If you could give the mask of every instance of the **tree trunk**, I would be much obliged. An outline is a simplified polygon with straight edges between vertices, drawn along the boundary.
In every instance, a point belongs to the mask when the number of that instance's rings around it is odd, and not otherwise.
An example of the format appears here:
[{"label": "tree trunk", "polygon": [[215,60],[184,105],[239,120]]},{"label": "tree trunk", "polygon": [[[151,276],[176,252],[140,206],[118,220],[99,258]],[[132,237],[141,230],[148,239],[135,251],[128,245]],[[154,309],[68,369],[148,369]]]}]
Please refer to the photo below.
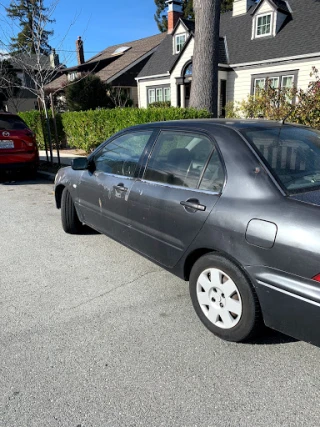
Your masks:
[{"label": "tree trunk", "polygon": [[193,60],[193,67],[190,106],[199,109],[205,108],[212,113],[213,117],[218,117],[218,73],[219,51],[220,4],[222,0],[194,0],[193,5],[195,16],[195,40]]}]

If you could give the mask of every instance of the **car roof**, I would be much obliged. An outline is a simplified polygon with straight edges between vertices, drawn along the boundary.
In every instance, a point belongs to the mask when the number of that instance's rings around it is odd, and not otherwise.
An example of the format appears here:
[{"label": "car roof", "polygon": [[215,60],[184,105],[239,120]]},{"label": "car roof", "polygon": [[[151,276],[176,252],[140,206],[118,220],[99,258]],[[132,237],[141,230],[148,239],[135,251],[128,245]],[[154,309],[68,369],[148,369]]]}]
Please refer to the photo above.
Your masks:
[{"label": "car roof", "polygon": [[213,127],[225,127],[237,130],[252,129],[262,128],[261,129],[280,127],[284,126],[293,127],[305,127],[305,126],[289,123],[285,123],[278,121],[274,121],[262,119],[186,119],[188,120],[183,120],[165,121],[143,124],[131,127],[128,129],[147,129],[151,127],[156,128],[170,127],[189,128],[196,128],[200,129],[209,130]]}]

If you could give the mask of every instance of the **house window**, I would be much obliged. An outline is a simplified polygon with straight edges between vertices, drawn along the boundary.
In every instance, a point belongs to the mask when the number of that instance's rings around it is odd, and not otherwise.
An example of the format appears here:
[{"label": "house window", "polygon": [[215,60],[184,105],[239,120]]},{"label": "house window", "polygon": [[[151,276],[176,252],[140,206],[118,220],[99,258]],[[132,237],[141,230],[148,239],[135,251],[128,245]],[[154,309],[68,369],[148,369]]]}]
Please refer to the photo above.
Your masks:
[{"label": "house window", "polygon": [[269,87],[271,87],[273,89],[278,89],[279,87],[279,77],[269,77],[268,79],[268,83]]},{"label": "house window", "polygon": [[260,37],[264,36],[271,35],[271,14],[267,14],[259,16],[258,16],[256,20],[257,23],[256,28],[256,37]]},{"label": "house window", "polygon": [[75,81],[78,77],[78,73],[76,72],[72,72],[68,74],[68,80],[71,81]]},{"label": "house window", "polygon": [[148,104],[151,104],[155,102],[155,89],[148,89]]},{"label": "house window", "polygon": [[185,70],[184,75],[184,76],[189,77],[187,76],[192,76],[192,63],[190,63]]},{"label": "house window", "polygon": [[186,39],[186,35],[184,34],[180,35],[177,35],[175,38],[175,53],[180,53],[184,44],[185,44]]},{"label": "house window", "polygon": [[282,79],[281,84],[282,88],[292,89],[294,85],[294,76],[292,75],[288,75],[290,76],[282,76]]},{"label": "house window", "polygon": [[171,97],[170,88],[168,87],[169,88],[164,88],[164,100],[165,102],[169,102],[171,101]]},{"label": "house window", "polygon": [[156,87],[154,88],[148,88],[147,92],[148,98],[148,104],[151,104],[155,102],[170,102],[171,100],[171,96],[170,87]]},{"label": "house window", "polygon": [[254,80],[254,95],[258,94],[258,93],[260,90],[265,88],[266,79],[264,78],[258,78]]},{"label": "house window", "polygon": [[162,88],[157,88],[156,91],[156,102],[162,102],[163,100],[163,92]]}]

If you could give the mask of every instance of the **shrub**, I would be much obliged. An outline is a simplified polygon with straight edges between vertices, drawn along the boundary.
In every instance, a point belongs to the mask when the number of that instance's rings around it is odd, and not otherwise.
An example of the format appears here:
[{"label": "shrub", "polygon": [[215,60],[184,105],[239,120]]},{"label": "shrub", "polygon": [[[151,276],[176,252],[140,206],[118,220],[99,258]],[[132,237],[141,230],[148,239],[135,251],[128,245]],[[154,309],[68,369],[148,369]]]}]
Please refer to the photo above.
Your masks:
[{"label": "shrub", "polygon": [[169,101],[156,101],[158,102],[154,102],[150,104],[149,103],[149,108],[167,108],[171,107],[171,102]]},{"label": "shrub", "polygon": [[[42,123],[39,111],[35,110],[31,110],[33,111],[23,112],[19,113],[19,116],[25,121],[28,126],[36,135],[37,142],[40,149],[44,149],[45,145],[44,138],[48,141],[47,132],[47,128],[45,122]],[[63,130],[61,116],[60,114],[56,114],[56,119],[58,138],[60,145],[64,143],[65,135]],[[48,113],[50,120],[50,128],[53,146],[55,146],[55,133],[51,110],[49,110]]]},{"label": "shrub", "polygon": [[62,121],[63,127],[69,146],[75,148],[82,149],[89,153],[102,142],[115,133],[127,127],[139,124],[162,121],[210,117],[210,114],[204,110],[173,108],[149,108],[145,109],[131,108],[110,109],[80,112],[68,112],[62,114]]}]

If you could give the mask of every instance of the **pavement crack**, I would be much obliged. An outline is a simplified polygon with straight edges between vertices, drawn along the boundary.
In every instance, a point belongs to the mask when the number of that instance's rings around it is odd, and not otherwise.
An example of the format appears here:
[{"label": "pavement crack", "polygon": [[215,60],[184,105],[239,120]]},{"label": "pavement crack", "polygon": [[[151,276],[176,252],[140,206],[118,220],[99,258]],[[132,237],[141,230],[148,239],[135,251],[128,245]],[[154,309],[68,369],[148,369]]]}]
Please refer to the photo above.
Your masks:
[{"label": "pavement crack", "polygon": [[137,281],[150,274],[156,273],[159,270],[153,270],[141,275],[140,275],[134,279],[129,282],[126,282],[118,286],[98,295],[85,301],[84,301],[77,305],[66,309],[64,310],[72,310],[76,309],[93,301],[100,298],[112,293],[113,292],[119,289],[127,286],[132,284]]}]

